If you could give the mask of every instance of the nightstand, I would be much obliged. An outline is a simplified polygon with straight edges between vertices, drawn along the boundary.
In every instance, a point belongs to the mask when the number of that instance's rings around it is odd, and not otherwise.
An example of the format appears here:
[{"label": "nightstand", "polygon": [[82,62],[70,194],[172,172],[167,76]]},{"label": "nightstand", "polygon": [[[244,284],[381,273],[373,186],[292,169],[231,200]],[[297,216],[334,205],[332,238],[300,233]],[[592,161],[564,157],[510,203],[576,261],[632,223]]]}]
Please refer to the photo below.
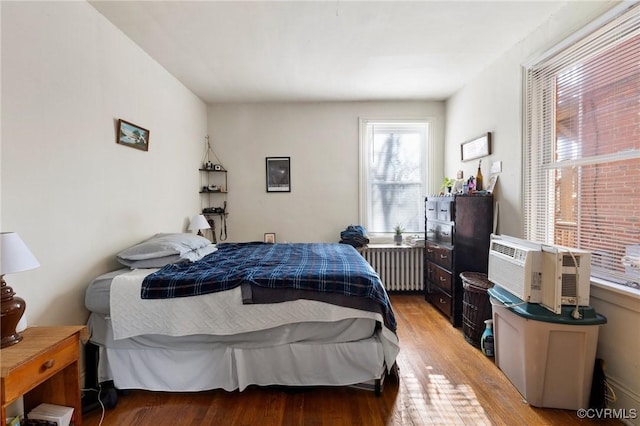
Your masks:
[{"label": "nightstand", "polygon": [[22,332],[23,340],[19,343],[0,350],[1,384],[1,407],[0,426],[6,425],[6,407],[20,397],[24,397],[25,414],[42,402],[72,407],[74,408],[74,426],[80,426],[82,422],[79,355],[80,351],[80,341],[87,341],[88,333],[86,326],[57,326],[53,327],[31,327]]}]

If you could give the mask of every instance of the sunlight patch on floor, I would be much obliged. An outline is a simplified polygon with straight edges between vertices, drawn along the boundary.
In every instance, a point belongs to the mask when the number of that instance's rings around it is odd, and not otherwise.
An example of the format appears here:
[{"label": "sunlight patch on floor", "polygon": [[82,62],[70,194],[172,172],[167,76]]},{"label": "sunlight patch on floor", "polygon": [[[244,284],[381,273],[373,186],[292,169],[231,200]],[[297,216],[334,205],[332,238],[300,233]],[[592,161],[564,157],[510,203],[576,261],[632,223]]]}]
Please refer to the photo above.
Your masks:
[{"label": "sunlight patch on floor", "polygon": [[[492,425],[484,410],[478,401],[472,388],[466,384],[456,385],[452,384],[443,374],[427,373],[429,381],[425,390],[413,374],[401,377],[401,381],[404,385],[407,399],[401,402],[407,407],[411,422],[406,423],[411,424],[441,424],[452,425],[457,424]],[[428,371],[433,368],[427,367]]]}]

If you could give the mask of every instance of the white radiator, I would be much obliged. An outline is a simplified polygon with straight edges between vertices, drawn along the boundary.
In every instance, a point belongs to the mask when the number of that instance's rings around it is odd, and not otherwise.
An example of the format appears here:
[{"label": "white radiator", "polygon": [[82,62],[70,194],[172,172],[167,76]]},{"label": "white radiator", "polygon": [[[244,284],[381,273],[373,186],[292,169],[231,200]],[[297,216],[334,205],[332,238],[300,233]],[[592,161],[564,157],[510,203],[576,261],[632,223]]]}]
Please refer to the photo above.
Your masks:
[{"label": "white radiator", "polygon": [[400,247],[388,245],[379,247],[373,246],[366,247],[362,251],[362,255],[379,275],[383,284],[387,291],[422,291],[424,287],[423,282],[423,247]]}]

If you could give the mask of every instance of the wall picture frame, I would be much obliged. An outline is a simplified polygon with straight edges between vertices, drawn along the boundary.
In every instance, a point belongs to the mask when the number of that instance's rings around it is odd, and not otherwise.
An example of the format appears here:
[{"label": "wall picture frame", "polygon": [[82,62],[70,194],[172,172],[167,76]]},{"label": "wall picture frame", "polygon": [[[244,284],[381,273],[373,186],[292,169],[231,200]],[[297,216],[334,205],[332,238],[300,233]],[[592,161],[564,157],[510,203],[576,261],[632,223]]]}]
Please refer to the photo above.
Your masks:
[{"label": "wall picture frame", "polygon": [[276,243],[276,234],[274,233],[265,233],[264,236],[264,243],[272,244]]},{"label": "wall picture frame", "polygon": [[487,132],[487,133],[468,141],[461,143],[461,161],[468,161],[486,156],[491,153],[491,132]]},{"label": "wall picture frame", "polygon": [[290,157],[266,157],[266,192],[291,192]]},{"label": "wall picture frame", "polygon": [[122,119],[118,119],[117,139],[117,143],[126,146],[144,151],[148,151],[149,147],[149,143],[150,131],[142,127]]},{"label": "wall picture frame", "polygon": [[490,177],[486,190],[489,193],[494,193],[498,178],[498,174],[492,174]]}]

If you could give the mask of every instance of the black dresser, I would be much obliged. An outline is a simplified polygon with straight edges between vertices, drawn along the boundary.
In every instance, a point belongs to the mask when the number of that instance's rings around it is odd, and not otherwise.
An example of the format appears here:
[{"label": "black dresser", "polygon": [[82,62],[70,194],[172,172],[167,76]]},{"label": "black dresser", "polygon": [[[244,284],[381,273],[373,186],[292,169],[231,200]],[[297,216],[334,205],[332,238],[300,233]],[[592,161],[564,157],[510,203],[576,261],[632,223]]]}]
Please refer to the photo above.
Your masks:
[{"label": "black dresser", "polygon": [[462,323],[463,287],[460,272],[480,272],[487,273],[490,238],[493,227],[493,197],[489,195],[456,195],[454,196],[429,196],[425,198],[425,238],[424,261],[425,299],[434,305],[446,315],[454,326],[459,327]]}]

